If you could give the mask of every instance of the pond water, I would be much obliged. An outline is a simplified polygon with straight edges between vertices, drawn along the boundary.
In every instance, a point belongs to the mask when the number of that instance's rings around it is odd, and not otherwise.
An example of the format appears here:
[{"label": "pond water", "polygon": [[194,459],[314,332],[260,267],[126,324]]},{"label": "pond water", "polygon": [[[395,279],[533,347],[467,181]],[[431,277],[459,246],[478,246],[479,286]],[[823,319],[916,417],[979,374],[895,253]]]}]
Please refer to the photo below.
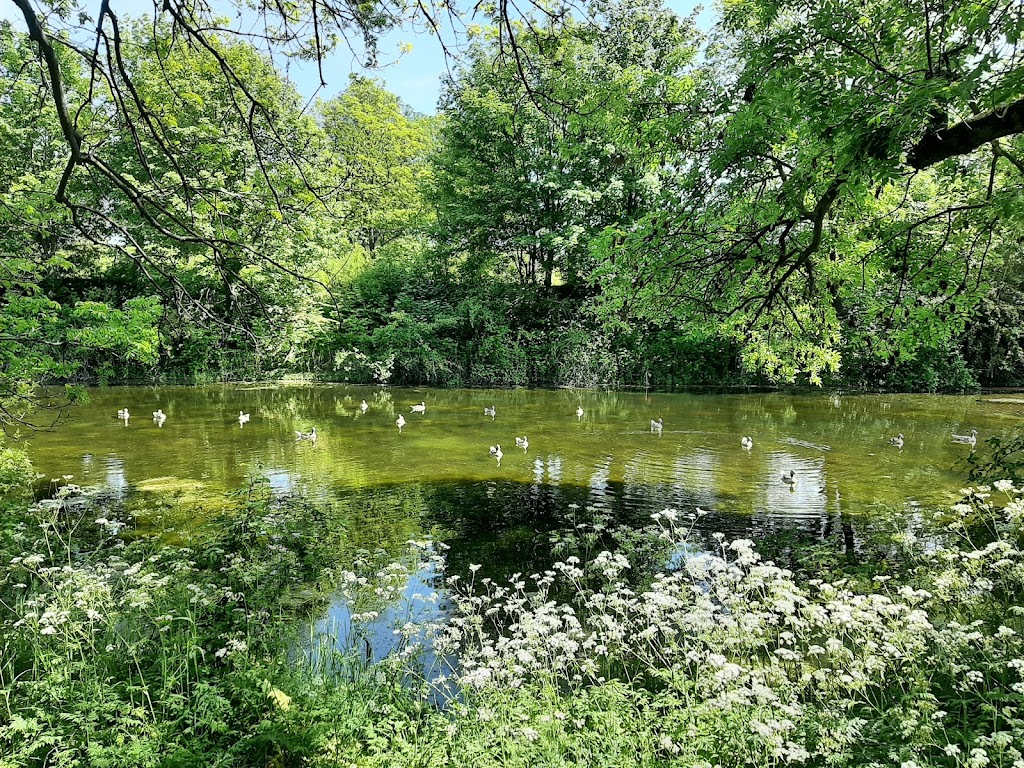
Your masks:
[{"label": "pond water", "polygon": [[[913,510],[946,505],[965,480],[962,462],[972,447],[954,443],[949,435],[979,430],[979,442],[1024,423],[1024,398],[925,395],[733,394],[510,390],[432,390],[323,385],[222,385],[199,387],[98,388],[55,429],[30,439],[29,452],[39,471],[50,477],[71,474],[77,484],[103,486],[115,494],[175,493],[203,509],[245,484],[252,473],[262,473],[279,492],[301,491],[349,505],[349,534],[356,546],[387,549],[428,534],[447,541],[454,562],[517,563],[545,555],[546,532],[572,522],[578,510],[596,510],[628,524],[648,523],[650,513],[667,508],[708,510],[697,531],[755,538],[782,530],[798,530],[820,539],[839,531],[848,538],[855,535],[856,523],[883,509]],[[294,432],[315,427],[318,441],[296,441]],[[498,443],[504,455],[499,465],[487,450]],[[168,416],[160,427],[150,416],[158,408]],[[889,445],[890,436],[904,434],[902,450]],[[115,415],[126,406],[133,415],[126,424]],[[528,450],[517,448],[514,437],[528,436]],[[782,473],[793,469],[796,483],[782,483]],[[649,422],[662,418],[662,433],[652,433]],[[426,402],[426,413],[411,413],[412,404]],[[394,423],[400,412],[407,422],[401,433]],[[740,447],[743,435],[753,438],[753,449]],[[249,423],[239,425],[239,410],[250,414]]]},{"label": "pond water", "polygon": [[[1024,397],[807,394],[733,394],[510,390],[443,390],[297,385],[112,388],[91,390],[88,403],[71,409],[62,424],[29,440],[29,455],[47,479],[71,474],[78,485],[101,486],[112,495],[142,502],[171,494],[179,499],[178,509],[200,521],[232,509],[228,495],[259,474],[279,493],[301,492],[341,506],[346,539],[354,549],[403,553],[409,540],[430,538],[447,543],[447,573],[470,575],[470,564],[484,564],[479,577],[538,572],[552,563],[552,537],[603,515],[626,528],[649,525],[651,513],[674,507],[684,515],[699,507],[707,512],[694,523],[693,547],[706,546],[717,531],[734,538],[834,541],[847,551],[857,550],[874,520],[901,514],[917,526],[925,511],[947,505],[965,483],[964,459],[973,448],[952,441],[951,434],[978,430],[979,442],[1024,424]],[[428,569],[412,575],[398,604],[387,605],[368,633],[375,658],[388,651],[393,641],[390,624],[403,624],[412,596],[436,589],[436,574]],[[351,630],[351,607],[339,598],[321,615],[312,630],[333,646]],[[319,439],[296,441],[296,432],[315,428]],[[504,454],[499,466],[488,450],[499,443]],[[133,415],[125,425],[115,414],[126,406]],[[903,449],[889,445],[889,437],[904,434]],[[528,450],[516,447],[515,436],[528,436]],[[162,425],[150,418],[157,408],[167,415]],[[651,433],[651,419],[665,423],[660,433]],[[796,472],[792,486],[781,481],[787,470]],[[394,422],[400,413],[407,422],[400,433]],[[753,439],[750,451],[740,446],[743,435]],[[239,410],[250,414],[249,423],[239,424]],[[421,401],[427,405],[424,414],[410,412]]]}]

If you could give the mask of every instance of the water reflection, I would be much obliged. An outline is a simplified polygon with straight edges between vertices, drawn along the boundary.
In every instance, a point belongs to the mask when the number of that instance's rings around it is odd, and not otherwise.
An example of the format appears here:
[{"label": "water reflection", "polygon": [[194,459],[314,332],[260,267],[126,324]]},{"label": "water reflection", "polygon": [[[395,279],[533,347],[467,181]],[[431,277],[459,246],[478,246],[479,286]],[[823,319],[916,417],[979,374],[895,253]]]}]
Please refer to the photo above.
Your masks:
[{"label": "water reflection", "polygon": [[[651,513],[667,507],[708,510],[700,529],[755,538],[765,532],[795,530],[819,537],[843,529],[844,521],[870,516],[878,505],[908,510],[941,506],[963,483],[956,465],[971,447],[950,443],[949,433],[1003,434],[1024,419],[1024,405],[980,402],[973,397],[658,393],[501,390],[421,390],[336,386],[262,386],[120,388],[91,391],[89,403],[73,410],[64,426],[32,439],[28,450],[45,476],[76,475],[76,482],[100,484],[119,497],[138,489],[187,487],[209,499],[245,485],[251,472],[265,475],[277,493],[308,493],[347,505],[351,539],[361,544],[399,546],[407,539],[429,532],[455,544],[452,557],[479,562],[543,558],[546,533],[559,525],[570,504],[630,525],[644,525]],[[135,414],[161,410],[169,416],[161,429],[148,419],[116,420],[116,410],[127,405]],[[486,449],[496,443],[509,447],[499,468]],[[317,427],[319,441],[294,441],[295,431]],[[514,435],[529,436],[528,452],[514,448]],[[888,445],[889,436],[905,434],[903,451]],[[650,419],[665,419],[661,435],[650,432]],[[401,435],[393,424],[398,413],[409,422]],[[794,469],[797,481],[791,488],[779,478]],[[742,434],[754,438],[752,451],[740,447]],[[426,414],[413,413],[410,406],[426,400]],[[238,412],[250,413],[250,422],[239,425]],[[493,420],[483,409],[497,406]]]}]

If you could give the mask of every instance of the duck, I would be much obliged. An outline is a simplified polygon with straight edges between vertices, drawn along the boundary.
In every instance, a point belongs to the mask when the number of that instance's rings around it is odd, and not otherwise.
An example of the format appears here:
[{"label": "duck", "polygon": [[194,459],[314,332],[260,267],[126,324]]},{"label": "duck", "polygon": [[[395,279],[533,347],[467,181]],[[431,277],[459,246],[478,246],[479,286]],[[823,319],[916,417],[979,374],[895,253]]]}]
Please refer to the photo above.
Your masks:
[{"label": "duck", "polygon": [[753,445],[753,441],[751,437],[747,436],[743,436],[741,439],[741,447],[747,450],[752,449]]},{"label": "duck", "polygon": [[240,410],[238,416],[238,421],[241,426],[249,422],[250,418],[250,414],[244,412]]},{"label": "duck", "polygon": [[162,425],[168,416],[162,412],[162,409],[158,409],[157,411],[152,412],[153,416],[153,420],[157,423],[158,427],[162,427]]},{"label": "duck", "polygon": [[972,429],[970,435],[959,435],[955,433],[952,434],[952,440],[957,443],[968,444],[972,446],[976,445],[978,433],[976,429]]},{"label": "duck", "polygon": [[484,408],[484,416],[490,416],[494,420],[496,413],[496,408],[493,404],[492,406]]},{"label": "duck", "polygon": [[306,433],[299,431],[295,431],[296,437],[296,441],[308,440],[315,443],[317,440],[317,436],[316,427],[314,426],[310,432]]},{"label": "duck", "polygon": [[889,438],[889,444],[898,448],[902,449],[904,442],[904,435],[901,433],[895,437]]},{"label": "duck", "polygon": [[122,408],[117,411],[117,418],[126,422],[129,420],[130,416],[128,408]]},{"label": "duck", "polygon": [[526,454],[529,444],[528,439],[525,435],[522,438],[518,437],[515,438],[515,442],[517,447],[521,447]]},{"label": "duck", "polygon": [[413,405],[411,408],[411,412],[418,413],[425,413],[426,408],[425,403],[426,402],[422,402],[417,405]]},{"label": "duck", "polygon": [[791,485],[795,484],[795,470],[790,470],[783,473],[781,477],[782,482]]},{"label": "duck", "polygon": [[503,453],[500,447],[500,443],[499,445],[490,446],[489,450],[490,456],[496,458],[498,466],[500,466],[500,463],[503,456]]},{"label": "duck", "polygon": [[654,433],[661,434],[663,429],[663,419],[659,417],[657,420],[651,420],[650,423],[651,432]]},{"label": "duck", "polygon": [[398,427],[400,434],[401,434],[403,426],[407,423],[403,415],[399,413],[399,415],[395,422]]},{"label": "duck", "polygon": [[578,420],[581,420],[584,415],[584,410],[582,406],[580,404],[576,410],[576,413]]},{"label": "duck", "polygon": [[368,410],[369,406],[364,398],[361,402],[360,407],[361,411],[364,413]]}]

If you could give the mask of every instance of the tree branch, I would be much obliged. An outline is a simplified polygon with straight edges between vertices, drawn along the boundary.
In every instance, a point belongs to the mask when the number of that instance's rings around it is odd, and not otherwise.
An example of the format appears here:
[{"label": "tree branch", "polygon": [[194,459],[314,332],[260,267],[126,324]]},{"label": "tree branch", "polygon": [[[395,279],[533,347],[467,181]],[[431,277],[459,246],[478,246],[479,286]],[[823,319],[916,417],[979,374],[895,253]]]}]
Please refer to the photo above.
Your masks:
[{"label": "tree branch", "polygon": [[921,170],[949,158],[967,154],[984,145],[1006,136],[1024,132],[1024,97],[1005,107],[979,114],[944,129],[926,133],[907,153],[907,164],[917,170]]}]

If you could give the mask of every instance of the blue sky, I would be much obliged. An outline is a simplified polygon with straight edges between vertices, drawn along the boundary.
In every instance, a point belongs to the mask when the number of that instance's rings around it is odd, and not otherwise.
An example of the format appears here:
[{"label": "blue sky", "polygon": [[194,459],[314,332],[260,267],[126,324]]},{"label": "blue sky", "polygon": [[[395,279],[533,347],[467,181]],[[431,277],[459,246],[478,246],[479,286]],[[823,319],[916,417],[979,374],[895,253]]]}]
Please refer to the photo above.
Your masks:
[{"label": "blue sky", "polygon": [[[315,63],[279,60],[279,65],[285,67],[290,78],[307,99],[314,94],[327,99],[346,87],[350,73],[357,72],[375,75],[407,104],[421,113],[430,114],[435,112],[442,77],[446,74],[448,65],[439,40],[434,36],[421,31],[402,29],[393,32],[381,39],[381,62],[394,62],[376,71],[362,70],[350,51],[338,51],[326,58],[323,67],[327,87],[318,91],[319,77]],[[153,0],[110,0],[111,7],[117,12],[132,15],[152,13]],[[24,25],[14,4],[0,0],[0,19],[11,19],[16,29],[23,29]],[[694,0],[666,0],[666,5],[682,15],[689,15],[699,3]],[[709,1],[698,18],[699,25],[706,30],[710,27],[713,17]],[[399,45],[404,42],[412,44],[412,52],[399,57]],[[99,0],[89,0],[81,4],[86,8],[99,8]]]}]

